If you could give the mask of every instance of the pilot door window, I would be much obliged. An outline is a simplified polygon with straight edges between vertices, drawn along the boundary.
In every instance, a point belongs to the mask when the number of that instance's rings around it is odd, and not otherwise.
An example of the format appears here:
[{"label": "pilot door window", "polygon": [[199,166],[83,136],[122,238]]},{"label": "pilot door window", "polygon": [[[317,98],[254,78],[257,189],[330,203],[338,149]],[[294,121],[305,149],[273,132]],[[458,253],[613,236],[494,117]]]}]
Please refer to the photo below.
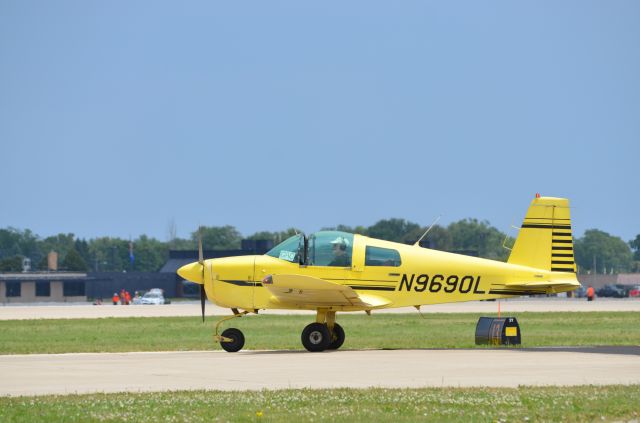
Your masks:
[{"label": "pilot door window", "polygon": [[397,267],[401,265],[401,260],[399,252],[393,249],[390,249],[368,246],[367,245],[365,253],[365,266],[386,266]]},{"label": "pilot door window", "polygon": [[336,231],[322,231],[314,234],[309,237],[309,241],[308,264],[314,266],[350,267],[352,262],[353,234]]}]

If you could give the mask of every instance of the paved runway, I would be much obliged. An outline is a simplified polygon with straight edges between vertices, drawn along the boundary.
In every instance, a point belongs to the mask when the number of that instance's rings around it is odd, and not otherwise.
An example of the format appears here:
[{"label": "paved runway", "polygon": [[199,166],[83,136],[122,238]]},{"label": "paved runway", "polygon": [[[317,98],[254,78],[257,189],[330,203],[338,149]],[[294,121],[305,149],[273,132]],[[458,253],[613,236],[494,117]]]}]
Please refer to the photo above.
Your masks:
[{"label": "paved runway", "polygon": [[[120,306],[107,305],[93,306],[86,303],[45,305],[22,305],[12,304],[0,306],[0,320],[29,319],[90,318],[121,317],[154,317],[185,316],[200,317],[200,306],[199,301],[189,301],[161,306],[142,305]],[[499,302],[502,313],[527,312],[563,311],[572,312],[603,311],[640,311],[640,299],[598,299],[592,303],[583,299],[549,298],[516,298],[499,301],[476,301],[461,303],[440,304],[421,307],[421,313],[489,313],[496,314]],[[206,316],[231,314],[229,310],[207,303]],[[374,313],[416,313],[415,307],[372,311]],[[314,312],[285,310],[268,310],[259,312],[263,314],[282,314],[301,313],[314,314]]]},{"label": "paved runway", "polygon": [[[640,383],[640,347],[628,347],[446,350],[398,350],[336,351],[312,354],[304,351],[244,351],[234,354],[218,351],[194,352],[93,353],[37,355],[0,355],[0,396],[135,391],[155,391],[195,389],[248,390],[258,389],[356,387],[399,387],[476,386],[509,387],[529,385],[636,384]],[[199,316],[199,305],[196,301],[162,306],[94,306],[83,304],[70,305],[0,306],[0,320],[27,319],[129,317]],[[640,311],[640,300],[599,300],[589,303],[582,299],[535,298],[506,300],[500,302],[502,313],[533,311]],[[471,302],[423,306],[422,313],[446,313],[463,312],[496,314],[498,302]],[[229,314],[228,310],[208,305],[207,315]],[[408,308],[378,312],[405,312],[416,313],[415,309]],[[270,311],[264,314],[287,313],[291,311]]]},{"label": "paved runway", "polygon": [[582,348],[575,351],[548,348],[543,351],[517,349],[431,350],[394,350],[336,351],[323,353],[258,351],[245,351],[233,354],[222,352],[163,352],[0,356],[0,395],[33,395],[101,392],[184,390],[191,389],[248,390],[296,388],[369,387],[467,387],[472,386],[513,387],[523,385],[640,384],[640,347],[620,347],[607,350]]}]

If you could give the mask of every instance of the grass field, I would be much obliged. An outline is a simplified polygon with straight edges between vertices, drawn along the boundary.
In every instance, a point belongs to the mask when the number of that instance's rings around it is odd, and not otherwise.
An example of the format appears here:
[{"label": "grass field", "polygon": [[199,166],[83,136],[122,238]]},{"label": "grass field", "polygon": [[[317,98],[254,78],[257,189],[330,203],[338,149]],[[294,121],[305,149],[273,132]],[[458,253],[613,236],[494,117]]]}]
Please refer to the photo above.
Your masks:
[{"label": "grass field", "polygon": [[428,421],[489,422],[563,421],[576,422],[605,421],[637,421],[639,416],[640,386],[529,387],[494,389],[431,388],[427,389],[362,389],[294,390],[239,392],[205,391],[79,395],[36,397],[0,398],[0,422],[113,422],[118,421],[141,422],[171,421],[182,422],[296,422],[303,421],[370,422],[386,421],[399,422]]},{"label": "grass field", "polygon": [[[198,319],[182,317],[163,317],[159,318],[121,318],[0,321],[0,354],[91,352],[166,351],[221,349],[212,339],[214,320],[210,317],[204,326]],[[339,314],[339,322],[346,330],[346,340],[342,349],[393,348],[474,348],[475,325],[480,314],[429,314],[423,319],[417,314],[381,314],[370,316],[363,314]],[[568,313],[514,313],[521,326],[523,347],[550,346],[624,345],[640,345],[640,313],[628,312],[592,312]],[[245,333],[247,349],[272,349],[301,350],[300,334],[305,325],[311,322],[311,316],[293,315],[271,315],[267,316],[251,316],[233,320],[225,325],[239,328]]]}]

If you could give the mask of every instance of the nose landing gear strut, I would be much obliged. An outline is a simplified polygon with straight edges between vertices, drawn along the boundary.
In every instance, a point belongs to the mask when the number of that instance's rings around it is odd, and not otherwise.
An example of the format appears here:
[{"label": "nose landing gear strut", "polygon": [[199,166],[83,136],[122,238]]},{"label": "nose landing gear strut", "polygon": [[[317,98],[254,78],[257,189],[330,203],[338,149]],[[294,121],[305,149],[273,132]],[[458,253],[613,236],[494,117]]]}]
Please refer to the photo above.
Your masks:
[{"label": "nose landing gear strut", "polygon": [[240,312],[236,309],[232,309],[234,315],[221,319],[216,325],[214,337],[215,340],[220,343],[221,347],[228,352],[237,352],[244,346],[245,340],[243,333],[239,329],[233,328],[229,328],[223,331],[220,335],[219,330],[221,324],[226,321],[237,317],[241,317],[249,313],[249,311],[244,311]]}]

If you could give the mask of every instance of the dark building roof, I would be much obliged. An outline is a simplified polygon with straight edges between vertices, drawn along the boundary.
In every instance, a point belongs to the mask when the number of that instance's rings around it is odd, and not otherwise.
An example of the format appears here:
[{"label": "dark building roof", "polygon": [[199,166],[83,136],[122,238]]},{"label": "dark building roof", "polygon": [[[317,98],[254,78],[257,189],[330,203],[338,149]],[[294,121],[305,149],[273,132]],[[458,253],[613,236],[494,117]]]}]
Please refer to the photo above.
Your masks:
[{"label": "dark building roof", "polygon": [[29,282],[34,281],[77,281],[81,280],[83,281],[92,280],[92,277],[88,276],[87,273],[79,272],[26,272],[22,273],[0,273],[0,281],[25,281]]},{"label": "dark building roof", "polygon": [[[203,255],[204,259],[238,256],[249,255],[261,255],[270,250],[273,246],[273,242],[269,240],[242,240],[242,248],[235,250],[204,250]],[[169,259],[160,270],[161,273],[176,273],[178,269],[184,265],[191,263],[198,260],[198,250],[170,250],[169,255]]]}]

